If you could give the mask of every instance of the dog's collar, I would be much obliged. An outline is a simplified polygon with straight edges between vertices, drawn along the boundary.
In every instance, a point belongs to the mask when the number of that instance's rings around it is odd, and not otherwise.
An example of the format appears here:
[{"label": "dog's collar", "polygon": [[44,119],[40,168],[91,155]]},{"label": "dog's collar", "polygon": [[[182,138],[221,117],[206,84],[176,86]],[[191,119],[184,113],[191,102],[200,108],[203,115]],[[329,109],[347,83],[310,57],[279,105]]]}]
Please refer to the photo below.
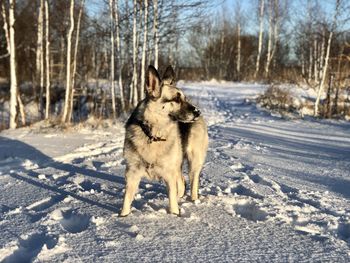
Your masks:
[{"label": "dog's collar", "polygon": [[150,125],[146,122],[144,122],[140,120],[136,119],[135,122],[135,124],[139,125],[142,130],[148,138],[148,143],[164,141],[166,141],[166,139],[161,137],[155,136],[152,133],[151,125]]}]

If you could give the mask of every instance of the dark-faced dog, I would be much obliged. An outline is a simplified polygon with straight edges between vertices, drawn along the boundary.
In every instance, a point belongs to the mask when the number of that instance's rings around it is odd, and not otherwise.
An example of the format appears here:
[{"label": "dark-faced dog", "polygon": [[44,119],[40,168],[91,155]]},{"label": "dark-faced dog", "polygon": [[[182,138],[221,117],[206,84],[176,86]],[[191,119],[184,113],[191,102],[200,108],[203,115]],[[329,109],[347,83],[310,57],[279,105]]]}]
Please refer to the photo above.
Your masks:
[{"label": "dark-faced dog", "polygon": [[185,182],[182,172],[182,164],[187,159],[189,166],[189,175],[191,187],[191,200],[198,200],[199,175],[205,160],[208,144],[208,138],[207,127],[199,109],[188,101],[183,92],[174,83],[174,72],[171,66],[167,68],[161,80],[157,71],[153,66],[149,66],[146,76],[146,98],[140,102],[131,115],[126,124],[126,130],[124,148],[124,157],[126,161],[126,186],[123,206],[120,216],[127,216],[131,210],[131,204],[141,179],[145,177],[164,181],[168,189],[169,205],[169,212],[179,215],[178,199],[185,194]]}]

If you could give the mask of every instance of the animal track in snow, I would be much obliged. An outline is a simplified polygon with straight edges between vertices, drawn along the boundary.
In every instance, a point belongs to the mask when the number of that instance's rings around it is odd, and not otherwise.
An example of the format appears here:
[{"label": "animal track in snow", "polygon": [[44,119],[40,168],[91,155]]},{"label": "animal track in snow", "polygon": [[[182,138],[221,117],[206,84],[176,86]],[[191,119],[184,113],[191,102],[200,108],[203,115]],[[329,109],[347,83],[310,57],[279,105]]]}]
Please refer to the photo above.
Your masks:
[{"label": "animal track in snow", "polygon": [[224,198],[223,201],[225,205],[226,209],[226,211],[234,216],[238,216],[254,222],[261,221],[266,221],[269,215],[266,210],[265,212],[259,205],[259,203],[254,201],[249,198],[243,198],[239,197],[237,198],[233,197],[235,198]]},{"label": "animal track in snow", "polygon": [[71,233],[79,233],[87,229],[89,225],[90,217],[86,215],[73,213],[69,213],[64,215],[63,214],[63,218],[60,222],[63,228],[67,231]]},{"label": "animal track in snow", "polygon": [[242,202],[244,203],[239,203],[233,206],[234,211],[239,215],[242,217],[252,221],[265,221],[267,218],[268,214],[259,208],[257,204],[252,202]]},{"label": "animal track in snow", "polygon": [[4,248],[8,251],[3,251],[4,253],[8,252],[12,250],[7,257],[3,258],[1,262],[7,263],[24,262],[31,262],[40,252],[45,245],[47,249],[51,249],[56,246],[57,242],[57,237],[49,235],[45,233],[36,233],[31,235],[20,238],[15,246],[8,248]]},{"label": "animal track in snow", "polygon": [[84,214],[80,214],[73,210],[68,208],[63,208],[61,209],[57,209],[52,212],[50,216],[52,220],[47,223],[51,224],[53,219],[53,221],[57,221],[61,224],[62,228],[71,233],[78,233],[82,232],[88,228],[89,226],[90,220],[90,216]]},{"label": "animal track in snow", "polygon": [[263,199],[263,196],[257,193],[251,189],[248,188],[242,185],[238,185],[238,186],[231,189],[231,192],[236,194],[241,195],[247,196],[258,199]]}]

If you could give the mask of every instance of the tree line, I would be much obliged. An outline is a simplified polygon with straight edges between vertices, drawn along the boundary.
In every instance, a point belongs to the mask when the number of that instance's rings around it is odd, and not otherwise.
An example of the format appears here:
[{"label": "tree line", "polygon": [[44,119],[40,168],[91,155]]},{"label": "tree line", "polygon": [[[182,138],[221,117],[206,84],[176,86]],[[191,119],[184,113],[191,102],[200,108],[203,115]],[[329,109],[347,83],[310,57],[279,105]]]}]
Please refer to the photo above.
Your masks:
[{"label": "tree line", "polygon": [[328,115],[336,114],[340,95],[349,85],[350,41],[347,28],[349,8],[346,0],[334,0],[331,5],[315,0],[299,1],[299,5],[295,6],[298,1],[274,0],[235,1],[230,7],[225,1],[181,0],[63,0],[1,0],[0,77],[9,80],[10,86],[0,84],[0,104],[9,101],[9,124],[11,128],[26,124],[26,107],[31,101],[38,105],[39,119],[57,119],[64,124],[81,119],[81,114],[92,113],[102,117],[116,118],[120,114],[136,106],[139,101],[144,98],[145,70],[149,63],[161,68],[167,64],[174,66],[180,78],[209,79],[213,78],[238,81],[290,82],[299,83],[316,90],[315,115],[319,115],[322,95],[326,89],[328,101],[332,101],[333,108],[329,106]]},{"label": "tree line", "polygon": [[[243,1],[236,1],[234,6],[230,9],[226,6],[214,17],[193,28],[188,40],[191,47],[188,65],[198,64],[201,70],[197,72],[203,80],[213,78],[238,81],[252,81],[295,83],[316,91],[316,100],[314,104],[314,116],[326,115],[328,117],[339,114],[343,110],[337,106],[345,101],[349,104],[350,66],[349,2],[344,0],[325,1],[311,0],[296,1],[280,0],[260,0],[251,2],[249,9],[243,10],[242,5]],[[322,94],[327,93],[327,98],[322,101]],[[320,111],[320,104],[328,104],[324,107]],[[339,95],[343,94],[342,102]]]},{"label": "tree line", "polygon": [[[3,30],[0,40],[0,62],[1,76],[10,80],[10,127],[15,128],[18,122],[25,126],[26,120],[24,108],[21,98],[36,100],[41,118],[46,119],[52,118],[54,104],[60,103],[60,110],[55,114],[60,116],[60,122],[67,123],[74,119],[75,105],[92,81],[96,82],[88,97],[95,102],[97,96],[106,116],[114,118],[119,114],[133,107],[145,96],[143,92],[146,64],[162,65],[166,63],[175,63],[167,56],[159,55],[162,51],[176,46],[179,35],[189,28],[194,21],[200,17],[209,4],[205,1],[165,0],[130,1],[110,0],[106,1],[64,0],[60,1],[48,0],[1,0],[1,6]],[[31,91],[21,89],[17,83],[30,83]],[[97,14],[90,11],[94,6],[98,9]],[[172,49],[170,54],[174,55],[178,51]],[[100,84],[107,78],[109,83]],[[21,121],[17,118],[22,115]]]}]

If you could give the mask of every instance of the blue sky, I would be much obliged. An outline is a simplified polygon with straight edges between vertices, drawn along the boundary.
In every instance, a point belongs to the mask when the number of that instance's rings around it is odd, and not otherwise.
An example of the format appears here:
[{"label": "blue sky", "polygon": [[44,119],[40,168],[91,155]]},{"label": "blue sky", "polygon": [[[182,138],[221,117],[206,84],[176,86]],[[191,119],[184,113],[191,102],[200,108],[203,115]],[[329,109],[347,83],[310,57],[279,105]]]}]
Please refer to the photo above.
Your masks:
[{"label": "blue sky", "polygon": [[[227,16],[234,16],[234,10],[238,2],[240,5],[244,12],[246,19],[246,26],[245,30],[248,32],[252,32],[256,31],[258,25],[257,20],[258,6],[259,0],[214,0],[210,3],[214,8],[209,16],[216,16],[225,10]],[[280,0],[282,2],[287,1],[289,8],[290,17],[291,25],[296,19],[303,17],[303,13],[306,12],[307,4],[309,0]],[[102,8],[107,8],[106,4],[99,0],[86,0],[86,5],[89,13],[93,15],[94,14],[99,14]],[[333,17],[334,7],[336,0],[310,0],[312,2],[318,1],[322,8],[329,18]],[[350,2],[350,0],[343,0],[346,2]],[[124,1],[119,1],[119,3],[124,3]]]}]

